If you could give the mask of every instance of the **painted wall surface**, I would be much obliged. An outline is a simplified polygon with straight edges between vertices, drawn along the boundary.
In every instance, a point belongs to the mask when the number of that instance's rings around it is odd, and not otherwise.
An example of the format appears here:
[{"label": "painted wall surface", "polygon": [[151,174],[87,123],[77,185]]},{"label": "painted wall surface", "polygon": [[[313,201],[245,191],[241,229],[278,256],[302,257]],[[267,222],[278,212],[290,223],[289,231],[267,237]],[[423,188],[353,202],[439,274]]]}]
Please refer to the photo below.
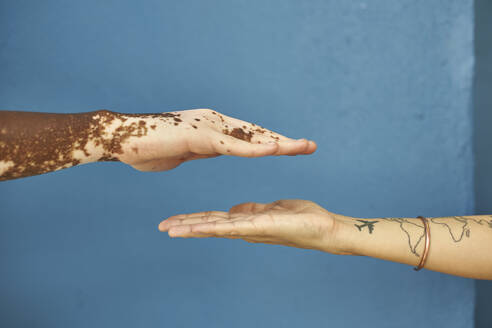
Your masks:
[{"label": "painted wall surface", "polygon": [[[492,29],[492,2],[488,0],[476,0],[475,5],[475,51],[476,59],[474,85],[474,116],[475,178],[476,212],[479,214],[492,214],[492,155],[491,151],[492,147],[492,134],[490,128],[492,124],[492,45],[491,41]],[[490,310],[492,307],[492,281],[476,281],[476,328],[488,328],[492,327],[492,314]]]},{"label": "painted wall surface", "polygon": [[0,183],[0,326],[10,327],[278,327],[473,327],[474,281],[428,271],[416,273],[408,266],[368,258],[336,256],[319,252],[222,240],[172,240],[156,230],[160,219],[178,213],[227,208],[243,201],[267,202],[285,198],[310,199],[335,212],[359,217],[468,215],[473,210],[471,134],[471,84],[473,64],[472,0],[287,1],[239,0],[190,1],[45,1],[5,1],[0,4],[0,109],[52,112],[78,112],[105,108],[122,112],[153,112],[206,107],[274,129],[296,138],[307,137],[318,141],[319,149],[313,156],[257,159],[220,158],[193,162],[165,173],[140,173],[119,163],[92,164],[40,176]]}]

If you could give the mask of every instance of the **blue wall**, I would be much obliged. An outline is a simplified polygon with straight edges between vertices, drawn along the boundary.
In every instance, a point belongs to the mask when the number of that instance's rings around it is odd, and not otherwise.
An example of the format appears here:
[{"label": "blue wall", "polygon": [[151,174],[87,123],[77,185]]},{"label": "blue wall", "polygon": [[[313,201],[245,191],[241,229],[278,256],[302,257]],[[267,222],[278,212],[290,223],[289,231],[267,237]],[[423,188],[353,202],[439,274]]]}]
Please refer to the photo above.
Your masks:
[{"label": "blue wall", "polygon": [[[491,41],[492,29],[492,2],[489,0],[476,0],[475,5],[475,50],[476,58],[474,88],[474,130],[475,162],[475,180],[476,212],[479,214],[492,214],[492,155],[491,151],[492,147],[492,135],[490,127],[492,126],[492,45]],[[492,327],[492,313],[490,310],[492,307],[492,281],[477,281],[476,286],[476,328],[488,328]]]},{"label": "blue wall", "polygon": [[472,0],[396,1],[249,1],[13,1],[0,3],[0,109],[75,112],[106,108],[123,112],[148,112],[207,107],[295,136],[315,139],[320,146],[315,156],[253,159],[220,158],[187,164],[165,173],[139,173],[119,163],[92,164],[54,173],[0,184],[0,275],[0,318],[2,327],[159,327],[163,326],[261,327],[366,327],[471,327],[473,322],[474,281],[427,271],[415,273],[411,267],[367,258],[337,256],[311,251],[222,240],[172,240],[156,229],[161,219],[173,214],[211,209],[225,209],[239,202],[299,198],[314,200],[332,211],[354,216],[431,216],[469,214],[473,210],[470,97],[471,93],[473,16]]}]

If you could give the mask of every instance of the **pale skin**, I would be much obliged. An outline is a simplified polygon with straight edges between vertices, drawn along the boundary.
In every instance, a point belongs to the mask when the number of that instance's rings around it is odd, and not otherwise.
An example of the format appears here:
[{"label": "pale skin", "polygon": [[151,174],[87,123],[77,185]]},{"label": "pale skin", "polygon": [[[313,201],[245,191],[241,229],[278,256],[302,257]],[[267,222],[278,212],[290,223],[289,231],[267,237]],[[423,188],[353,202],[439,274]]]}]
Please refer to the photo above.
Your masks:
[{"label": "pale skin", "polygon": [[197,109],[153,114],[125,114],[112,112],[105,110],[75,114],[55,114],[28,112],[0,111],[0,181],[13,179],[51,172],[77,165],[101,161],[120,161],[140,171],[164,171],[172,169],[187,161],[215,157],[222,155],[249,157],[258,157],[276,155],[299,155],[313,153],[316,149],[316,143],[304,139],[294,140],[255,124],[227,116],[210,109]]},{"label": "pale skin", "polygon": [[[170,237],[194,238],[214,237],[244,240],[248,242],[282,245],[300,248],[317,250],[338,255],[356,255],[367,256],[415,266],[419,263],[424,247],[424,227],[422,221],[416,218],[378,218],[368,219],[348,217],[330,212],[313,202],[302,200],[281,200],[270,204],[246,203],[234,206],[228,212],[220,211],[212,211],[172,216],[160,223],[159,230],[168,232]],[[425,268],[431,270],[463,277],[492,280],[492,216],[467,216],[457,217],[430,218],[429,223],[431,234],[431,242]]]}]

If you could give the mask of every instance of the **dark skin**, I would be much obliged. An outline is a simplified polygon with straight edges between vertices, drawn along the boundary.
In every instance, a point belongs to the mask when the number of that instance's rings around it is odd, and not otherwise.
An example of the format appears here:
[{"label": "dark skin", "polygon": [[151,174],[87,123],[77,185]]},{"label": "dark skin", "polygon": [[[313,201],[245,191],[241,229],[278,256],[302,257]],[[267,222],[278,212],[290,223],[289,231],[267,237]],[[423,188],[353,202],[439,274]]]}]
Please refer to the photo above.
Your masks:
[{"label": "dark skin", "polygon": [[272,155],[286,155],[309,154],[315,151],[316,147],[315,143],[304,139],[294,140],[263,128],[255,124],[235,119],[209,109],[198,109],[185,111],[150,114],[125,114],[102,110],[92,112],[72,114],[60,114],[12,111],[0,111],[0,181],[46,173],[81,164],[100,161],[120,161],[142,171],[159,171],[168,170],[190,160],[227,155],[247,157],[256,157]]},{"label": "dark skin", "polygon": [[[4,180],[40,174],[80,164],[82,160],[72,157],[73,149],[79,149],[89,156],[84,149],[90,135],[95,137],[101,133],[98,128],[91,128],[91,116],[86,113],[80,114],[61,114],[3,111],[0,115],[0,129],[1,137],[0,142],[1,160],[15,163],[0,178]],[[117,160],[111,154],[119,151],[117,143],[104,143],[106,153],[97,160]]]}]

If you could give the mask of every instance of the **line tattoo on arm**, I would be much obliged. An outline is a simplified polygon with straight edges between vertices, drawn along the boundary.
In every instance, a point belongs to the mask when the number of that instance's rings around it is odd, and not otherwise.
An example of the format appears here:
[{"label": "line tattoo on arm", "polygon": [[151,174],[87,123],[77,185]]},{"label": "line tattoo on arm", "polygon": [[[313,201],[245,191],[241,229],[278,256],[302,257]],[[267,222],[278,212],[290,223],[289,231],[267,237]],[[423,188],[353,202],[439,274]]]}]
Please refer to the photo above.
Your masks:
[{"label": "line tattoo on arm", "polygon": [[[398,223],[401,231],[404,233],[411,253],[420,258],[420,254],[417,250],[418,247],[424,239],[425,233],[425,229],[422,223],[416,221],[411,219],[399,218],[382,218],[377,221],[363,220],[357,219],[361,224],[354,223],[354,225],[361,233],[366,226],[368,231],[371,235],[375,228],[375,223],[382,222],[391,222]],[[453,217],[431,218],[428,220],[436,226],[442,227],[447,230],[452,241],[456,243],[463,241],[464,237],[470,238],[471,234],[471,225],[474,224],[487,227],[492,229],[492,219],[488,219],[468,218],[460,216]]]}]

